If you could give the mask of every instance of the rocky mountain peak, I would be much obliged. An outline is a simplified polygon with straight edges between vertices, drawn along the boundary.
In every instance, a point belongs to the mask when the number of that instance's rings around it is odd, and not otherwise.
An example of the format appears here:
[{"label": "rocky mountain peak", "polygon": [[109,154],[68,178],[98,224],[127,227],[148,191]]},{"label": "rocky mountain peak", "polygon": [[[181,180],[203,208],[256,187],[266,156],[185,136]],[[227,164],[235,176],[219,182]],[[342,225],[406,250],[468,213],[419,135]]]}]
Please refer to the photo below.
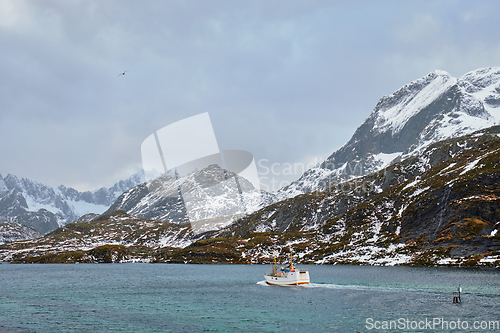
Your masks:
[{"label": "rocky mountain peak", "polygon": [[437,99],[456,83],[457,79],[452,77],[447,72],[441,71],[433,71],[424,77],[406,85],[389,95],[382,97],[368,119],[373,118],[372,131],[381,133],[389,131],[394,135],[402,130],[410,119]]},{"label": "rocky mountain peak", "polygon": [[327,158],[319,167],[308,170],[300,179],[279,191],[278,196],[279,200],[313,190],[322,189],[328,184],[339,182],[353,177],[366,175],[381,169],[399,157],[407,157],[420,152],[431,144],[446,139],[464,135],[500,123],[500,67],[474,70],[457,79],[444,71],[436,70],[417,80],[410,82],[394,92],[381,98],[370,115],[356,131],[350,140],[342,147]]}]

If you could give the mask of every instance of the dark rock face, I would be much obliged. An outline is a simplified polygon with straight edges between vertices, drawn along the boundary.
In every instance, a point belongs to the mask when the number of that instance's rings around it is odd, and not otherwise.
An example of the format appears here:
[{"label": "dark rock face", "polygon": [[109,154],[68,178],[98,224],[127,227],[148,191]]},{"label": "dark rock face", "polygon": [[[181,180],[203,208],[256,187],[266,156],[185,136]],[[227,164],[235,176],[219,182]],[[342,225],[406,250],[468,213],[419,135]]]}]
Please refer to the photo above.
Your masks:
[{"label": "dark rock face", "polygon": [[5,195],[0,198],[0,216],[14,216],[23,213],[28,207],[26,201],[22,195],[15,189],[8,191]]},{"label": "dark rock face", "polygon": [[500,242],[498,238],[490,237],[491,233],[498,227],[497,223],[500,219],[500,189],[499,184],[500,174],[479,175],[462,186],[448,186],[437,188],[427,196],[414,202],[406,211],[401,220],[401,235],[403,240],[417,240],[422,237],[428,242],[430,247],[437,246],[452,246],[469,247],[469,253],[475,247],[479,247],[476,252],[482,253],[499,249]]}]

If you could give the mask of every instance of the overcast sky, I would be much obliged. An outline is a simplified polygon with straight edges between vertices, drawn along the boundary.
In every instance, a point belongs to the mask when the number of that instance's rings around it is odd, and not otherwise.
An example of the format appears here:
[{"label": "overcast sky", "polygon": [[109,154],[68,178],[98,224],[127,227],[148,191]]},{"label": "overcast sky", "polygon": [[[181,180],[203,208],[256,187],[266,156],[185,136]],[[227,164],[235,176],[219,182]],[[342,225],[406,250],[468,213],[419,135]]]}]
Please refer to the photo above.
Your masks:
[{"label": "overcast sky", "polygon": [[[221,149],[239,149],[251,152],[261,166],[320,162],[345,143],[374,108],[379,98],[436,69],[444,70],[457,77],[475,69],[500,65],[500,1],[289,1],[67,1],[0,0],[0,173],[30,178],[52,186],[62,184],[81,190],[91,190],[104,186],[108,187],[142,169],[140,145],[154,131],[184,118],[208,111]],[[276,175],[284,179],[299,178],[300,173],[294,175]]]}]

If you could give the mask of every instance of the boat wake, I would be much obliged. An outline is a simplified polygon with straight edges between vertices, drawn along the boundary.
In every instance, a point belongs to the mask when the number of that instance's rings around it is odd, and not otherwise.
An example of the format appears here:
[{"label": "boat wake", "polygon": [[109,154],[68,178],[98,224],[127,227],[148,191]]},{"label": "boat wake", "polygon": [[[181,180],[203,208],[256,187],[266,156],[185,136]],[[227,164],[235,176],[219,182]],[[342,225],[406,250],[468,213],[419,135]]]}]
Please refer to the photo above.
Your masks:
[{"label": "boat wake", "polygon": [[[322,283],[308,283],[310,284],[297,285],[288,285],[284,287],[288,287],[313,288],[319,288],[341,290],[365,291],[388,292],[415,292],[437,294],[444,294],[448,293],[448,289],[445,290],[435,289],[418,288],[406,286],[394,286],[372,285],[350,285]],[[262,286],[274,287],[267,284],[266,281],[260,281],[255,284]]]},{"label": "boat wake", "polygon": [[310,284],[305,286],[305,287],[310,288],[320,288],[335,289],[356,290],[377,291],[397,291],[397,289],[388,287],[380,286],[358,285],[347,285],[320,283],[310,283]]},{"label": "boat wake", "polygon": [[390,292],[410,292],[429,293],[434,294],[449,293],[448,289],[429,288],[413,286],[403,285],[405,286],[395,286],[373,285],[347,285],[320,283],[311,283],[304,287],[309,288],[322,288],[342,290],[350,290],[367,291]]},{"label": "boat wake", "polygon": [[[337,289],[342,290],[356,290],[377,291],[397,291],[397,288],[393,288],[380,286],[353,285],[341,285],[337,284],[317,283],[308,283],[310,284],[297,285],[299,286],[293,285],[287,285],[287,287],[315,288]],[[257,285],[264,286],[272,286],[267,284],[265,280],[256,283]]]}]

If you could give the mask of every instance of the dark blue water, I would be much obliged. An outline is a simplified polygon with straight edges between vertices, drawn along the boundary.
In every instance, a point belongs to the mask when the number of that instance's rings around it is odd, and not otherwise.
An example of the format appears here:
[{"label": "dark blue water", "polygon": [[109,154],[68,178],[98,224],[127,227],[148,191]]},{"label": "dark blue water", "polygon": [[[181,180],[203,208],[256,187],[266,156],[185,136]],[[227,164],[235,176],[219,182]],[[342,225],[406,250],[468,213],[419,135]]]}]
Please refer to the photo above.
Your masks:
[{"label": "dark blue water", "polygon": [[[306,287],[282,287],[265,285],[262,274],[268,271],[268,266],[252,265],[182,265],[160,264],[87,264],[65,265],[22,265],[0,264],[0,332],[386,332],[451,332],[500,332],[494,326],[483,330],[484,323],[500,321],[500,272],[493,270],[434,268],[344,266],[308,266],[312,284]],[[460,283],[463,289],[462,304],[452,304],[452,293]],[[422,323],[440,319],[441,324],[428,329]],[[400,325],[394,329],[381,329],[391,321]],[[477,322],[477,330],[472,327]]]}]

